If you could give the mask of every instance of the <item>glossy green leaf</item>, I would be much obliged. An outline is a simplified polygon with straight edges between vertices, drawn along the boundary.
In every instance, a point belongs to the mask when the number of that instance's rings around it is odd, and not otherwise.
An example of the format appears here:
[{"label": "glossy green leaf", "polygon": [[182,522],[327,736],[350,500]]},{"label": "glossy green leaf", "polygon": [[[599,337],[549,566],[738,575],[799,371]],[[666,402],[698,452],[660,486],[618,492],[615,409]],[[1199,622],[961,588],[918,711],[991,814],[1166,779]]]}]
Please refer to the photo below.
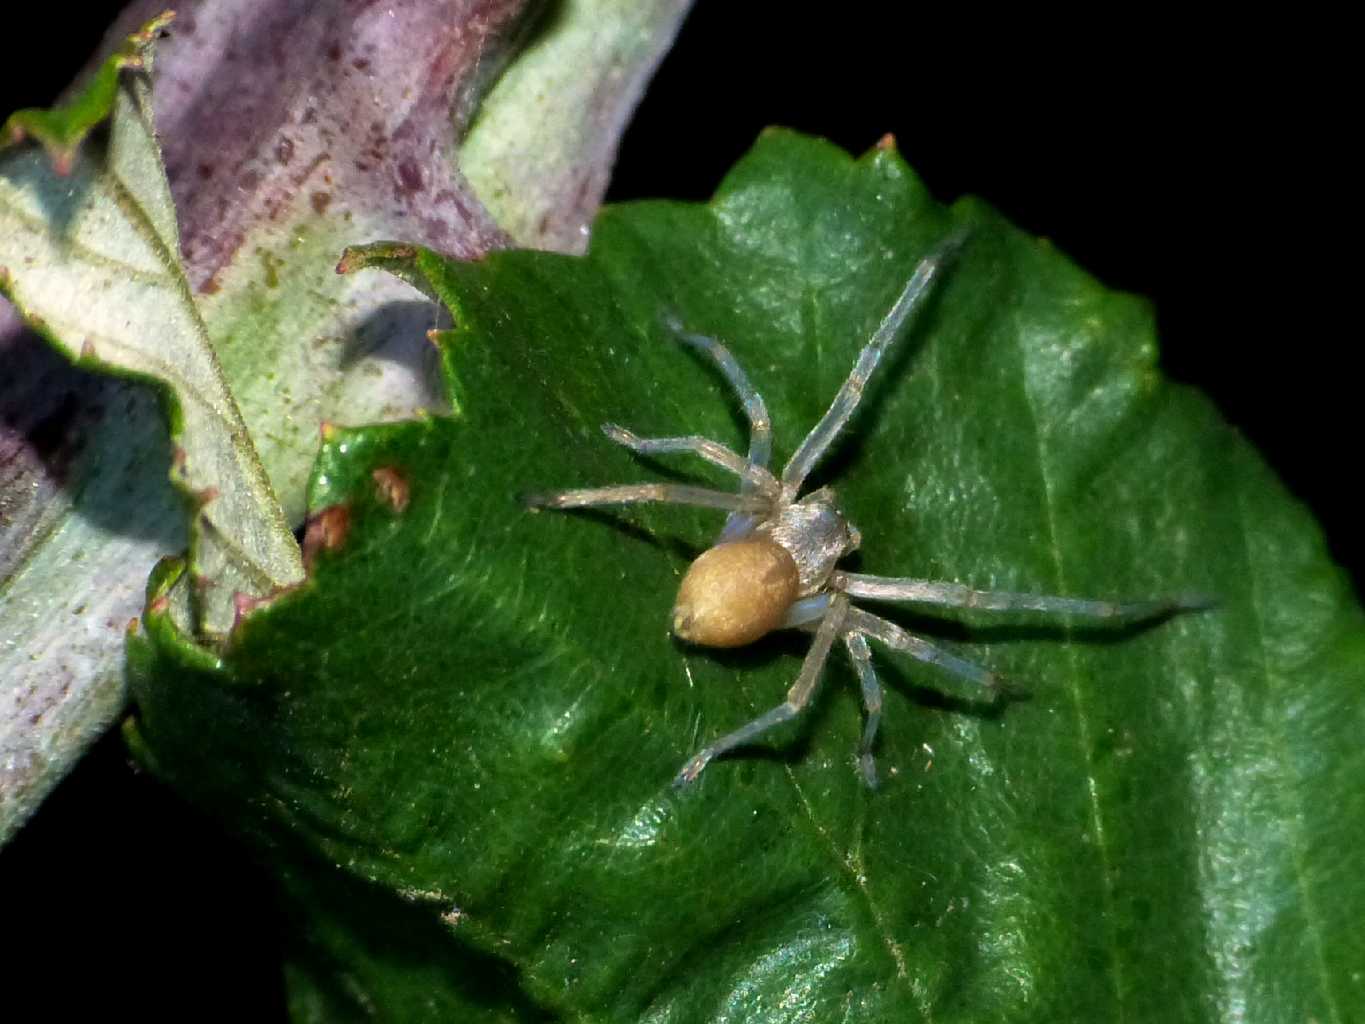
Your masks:
[{"label": "glossy green leaf", "polygon": [[[335,432],[325,444],[311,487],[314,563],[306,586],[246,619],[221,660],[194,649],[155,611],[132,651],[136,749],[157,772],[252,839],[278,869],[302,921],[291,970],[299,1019],[655,1021],[1350,1021],[1365,1012],[1361,884],[1352,864],[1365,836],[1361,618],[1313,523],[1203,398],[1159,378],[1149,308],[1106,290],[976,201],[942,209],[891,150],[854,160],[822,143],[770,132],[705,206],[649,202],[606,212],[586,259],[513,252],[462,265],[417,249],[402,268],[450,303],[457,327],[441,338],[454,415],[423,422]],[[598,433],[611,420],[649,436],[698,432],[742,448],[742,416],[712,366],[668,339],[663,313],[727,340],[769,402],[780,464],[826,406],[864,341],[923,253],[960,225],[971,226],[969,246],[873,383],[849,437],[813,481],[834,483],[862,535],[861,569],[1060,594],[1139,597],[1190,589],[1217,595],[1218,609],[1132,630],[1081,629],[1031,620],[891,615],[1028,687],[1030,698],[994,707],[953,679],[877,651],[887,695],[877,792],[862,788],[853,761],[861,720],[852,671],[836,658],[812,712],[678,792],[668,782],[695,749],[782,699],[806,641],[787,634],[730,654],[681,648],[666,631],[677,578],[719,528],[719,514],[666,506],[577,515],[524,512],[517,493],[710,471],[639,463]],[[153,600],[174,582],[169,566],[153,583]]]}]

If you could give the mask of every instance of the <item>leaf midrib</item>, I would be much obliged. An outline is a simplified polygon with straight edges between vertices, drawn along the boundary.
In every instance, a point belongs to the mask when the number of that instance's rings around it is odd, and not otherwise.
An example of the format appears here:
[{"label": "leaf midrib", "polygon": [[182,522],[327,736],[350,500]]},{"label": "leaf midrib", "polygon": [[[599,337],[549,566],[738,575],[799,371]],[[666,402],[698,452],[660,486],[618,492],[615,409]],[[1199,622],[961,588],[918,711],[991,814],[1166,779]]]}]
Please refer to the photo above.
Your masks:
[{"label": "leaf midrib", "polygon": [[[1104,907],[1105,950],[1109,963],[1116,1011],[1114,1019],[1119,1022],[1126,1020],[1125,988],[1115,926],[1114,902],[1115,876],[1095,767],[1095,745],[1080,686],[1076,648],[1072,640],[1073,631],[1069,621],[1062,623],[1061,655],[1068,664],[1066,691],[1074,709],[1077,745],[1086,776],[1085,787],[1101,877]],[[1043,506],[1048,538],[1048,554],[1053,566],[1058,594],[1069,594],[1063,555],[1060,546],[1054,483],[1048,471],[1049,465],[1038,406],[1027,369],[1030,353],[1024,343],[1024,325],[1014,324],[1009,332],[1018,358],[1017,379],[1028,413],[1039,478],[1042,484]]]}]

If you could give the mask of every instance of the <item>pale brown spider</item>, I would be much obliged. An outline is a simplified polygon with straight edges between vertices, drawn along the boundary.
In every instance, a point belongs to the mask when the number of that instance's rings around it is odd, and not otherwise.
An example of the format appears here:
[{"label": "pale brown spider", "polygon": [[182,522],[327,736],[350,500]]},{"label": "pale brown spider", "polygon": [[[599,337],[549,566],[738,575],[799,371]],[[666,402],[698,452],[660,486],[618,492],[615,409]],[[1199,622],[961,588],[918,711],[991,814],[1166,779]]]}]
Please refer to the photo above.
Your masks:
[{"label": "pale brown spider", "polygon": [[680,340],[710,355],[732,385],[752,425],[748,458],[702,436],[642,438],[612,423],[602,427],[608,438],[642,455],[688,452],[735,474],[741,480],[738,493],[664,483],[613,486],[530,495],[523,500],[533,508],[561,509],[653,502],[720,508],[731,512],[717,542],[694,561],[681,583],[672,618],[673,634],[690,643],[720,648],[748,645],[775,629],[801,628],[815,636],[787,700],[701,750],[682,767],[673,784],[692,783],[712,759],[799,715],[811,701],[833,643],[841,639],[860,679],[866,718],[857,761],[866,784],[877,786],[872,747],[882,708],[882,689],[872,666],[868,637],[980,685],[994,696],[1001,687],[996,675],[850,603],[856,598],[979,610],[1052,612],[1115,623],[1131,623],[1208,605],[1205,599],[1175,597],[1123,603],[1042,595],[974,590],[959,583],[875,576],[837,570],[836,563],[859,547],[860,534],[839,509],[834,491],[827,486],[798,498],[803,483],[849,422],[877,365],[905,323],[929,293],[932,282],[963,242],[953,235],[922,260],[858,358],[825,415],[801,443],[778,479],[767,468],[771,452],[771,425],[764,402],[730,352],[713,338],[685,333],[675,321],[669,325]]}]

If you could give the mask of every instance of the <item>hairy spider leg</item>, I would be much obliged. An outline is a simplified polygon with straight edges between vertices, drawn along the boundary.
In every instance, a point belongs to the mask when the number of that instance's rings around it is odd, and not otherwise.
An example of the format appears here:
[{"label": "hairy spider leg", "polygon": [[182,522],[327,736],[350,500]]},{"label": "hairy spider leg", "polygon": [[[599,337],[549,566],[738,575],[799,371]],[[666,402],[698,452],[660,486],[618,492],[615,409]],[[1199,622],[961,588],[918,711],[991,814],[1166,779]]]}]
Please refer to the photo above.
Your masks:
[{"label": "hairy spider leg", "polygon": [[849,632],[862,634],[878,641],[896,651],[908,654],[919,661],[937,666],[950,673],[980,686],[995,695],[1001,689],[1001,680],[997,675],[972,662],[965,660],[930,642],[911,634],[892,622],[858,608],[850,606],[845,617],[845,625]]},{"label": "hairy spider leg", "polygon": [[689,760],[674,779],[674,786],[679,787],[693,782],[714,758],[748,742],[777,725],[795,718],[806,708],[815,692],[833,643],[842,631],[846,613],[850,611],[847,600],[841,595],[834,595],[828,614],[821,620],[796,681],[789,690],[785,701],[702,750]]},{"label": "hairy spider leg", "polygon": [[826,413],[804,439],[783,470],[782,479],[784,495],[788,501],[794,499],[808,475],[843,430],[860,403],[865,387],[886,351],[899,335],[905,322],[927,296],[938,272],[965,242],[965,232],[957,232],[942,242],[920,261],[908,281],[867,344],[861,351],[849,376],[844,382]]},{"label": "hairy spider leg", "polygon": [[775,478],[765,468],[752,464],[724,445],[699,435],[658,438],[642,438],[630,431],[615,424],[602,425],[603,433],[613,441],[643,455],[682,453],[693,454],[740,477],[742,482],[741,493],[760,492],[771,498],[776,497],[777,485]]},{"label": "hairy spider leg", "polygon": [[870,649],[863,634],[846,632],[843,638],[846,649],[858,673],[866,715],[865,724],[859,748],[859,767],[866,785],[873,790],[878,786],[872,748],[879,725],[882,707],[882,689],[872,664]]},{"label": "hairy spider leg", "polygon": [[[750,444],[748,458],[750,464],[766,471],[771,458],[772,442],[772,424],[764,400],[752,384],[743,369],[728,348],[714,338],[686,331],[676,316],[666,315],[663,321],[679,342],[705,352],[724,374],[742,405],[750,424]],[[717,539],[717,544],[740,539],[749,535],[755,524],[755,517],[744,513],[731,513]],[[742,478],[741,492],[757,489],[747,478]]]},{"label": "hairy spider leg", "polygon": [[1183,611],[1201,610],[1210,607],[1212,602],[1209,598],[1191,595],[1179,595],[1142,601],[1120,602],[1012,592],[976,590],[959,583],[837,572],[831,578],[831,585],[854,598],[893,601],[940,607],[993,611],[1030,611],[1062,614],[1120,624],[1138,622]]},{"label": "hairy spider leg", "polygon": [[560,509],[656,502],[714,508],[736,511],[759,512],[767,508],[769,503],[760,496],[716,491],[687,485],[646,483],[529,494],[522,497],[523,503],[532,508]]}]

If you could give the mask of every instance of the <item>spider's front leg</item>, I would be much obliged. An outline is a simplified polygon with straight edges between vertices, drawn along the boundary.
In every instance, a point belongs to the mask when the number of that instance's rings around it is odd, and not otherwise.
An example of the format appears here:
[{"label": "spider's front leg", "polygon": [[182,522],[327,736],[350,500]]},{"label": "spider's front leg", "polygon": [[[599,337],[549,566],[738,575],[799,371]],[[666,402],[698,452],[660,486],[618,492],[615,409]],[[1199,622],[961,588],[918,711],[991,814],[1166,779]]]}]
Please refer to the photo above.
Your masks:
[{"label": "spider's front leg", "polygon": [[526,494],[521,496],[522,503],[532,509],[565,509],[648,503],[674,504],[748,512],[762,512],[769,504],[758,495],[744,495],[679,484],[646,483]]},{"label": "spider's front leg", "polygon": [[729,382],[744,409],[751,426],[751,435],[748,462],[766,470],[771,456],[772,436],[772,424],[764,401],[738,362],[725,345],[711,337],[686,331],[679,320],[673,316],[667,316],[664,323],[680,342],[704,352],[713,360]]},{"label": "spider's front leg", "polygon": [[782,485],[789,500],[798,494],[806,478],[841,434],[860,404],[870,378],[887,351],[900,335],[905,324],[929,295],[935,278],[966,241],[966,231],[957,231],[941,242],[920,261],[871,338],[858,355],[854,367],[836,395],[827,412],[804,439],[783,470]]},{"label": "spider's front leg", "polygon": [[808,705],[818,686],[823,668],[835,640],[843,632],[845,617],[849,610],[847,600],[841,595],[834,595],[824,616],[820,622],[797,679],[790,689],[784,702],[706,747],[687,762],[674,780],[675,787],[693,782],[714,758],[748,742],[777,725],[797,717]]},{"label": "spider's front leg", "polygon": [[743,458],[723,444],[698,435],[654,438],[643,438],[620,426],[608,423],[601,428],[608,438],[638,454],[649,456],[662,454],[683,453],[692,454],[741,478],[742,484],[741,493],[757,492],[775,498],[778,487],[776,480],[767,469]]},{"label": "spider's front leg", "polygon": [[[663,320],[678,341],[706,353],[725,376],[743,407],[750,424],[750,445],[747,459],[750,466],[767,474],[772,448],[772,424],[763,398],[753,386],[744,370],[725,345],[711,337],[686,331],[676,316],[668,315]],[[729,517],[716,543],[736,540],[750,535],[756,520],[754,515],[735,511]],[[742,476],[741,493],[747,493],[760,487],[751,476]]]}]

